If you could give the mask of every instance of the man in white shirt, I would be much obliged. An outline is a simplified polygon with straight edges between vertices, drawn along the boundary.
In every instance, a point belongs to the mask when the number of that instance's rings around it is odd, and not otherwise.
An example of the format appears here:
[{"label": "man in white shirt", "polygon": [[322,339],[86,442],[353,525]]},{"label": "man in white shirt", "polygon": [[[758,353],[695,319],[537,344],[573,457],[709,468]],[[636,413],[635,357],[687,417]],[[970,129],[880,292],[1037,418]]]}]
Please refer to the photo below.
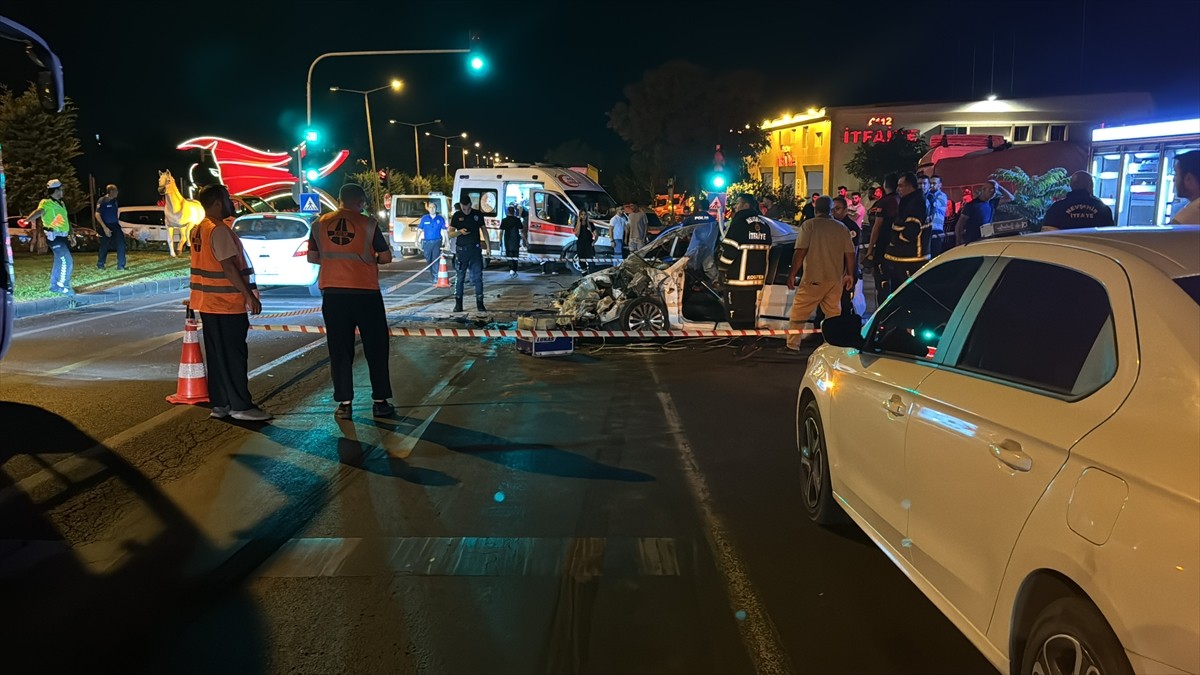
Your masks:
[{"label": "man in white shirt", "polygon": [[1172,224],[1200,224],[1200,150],[1194,150],[1176,156],[1174,166],[1174,183],[1178,197],[1189,200],[1185,206],[1177,211],[1171,221]]}]

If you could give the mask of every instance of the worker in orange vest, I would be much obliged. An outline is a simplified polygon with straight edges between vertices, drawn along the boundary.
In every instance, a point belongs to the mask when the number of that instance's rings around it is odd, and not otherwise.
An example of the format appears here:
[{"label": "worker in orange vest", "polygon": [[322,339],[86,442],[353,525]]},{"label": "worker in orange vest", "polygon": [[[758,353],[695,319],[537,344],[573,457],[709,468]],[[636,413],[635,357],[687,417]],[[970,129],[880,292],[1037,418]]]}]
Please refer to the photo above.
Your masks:
[{"label": "worker in orange vest", "polygon": [[238,236],[229,225],[234,215],[234,208],[228,189],[223,185],[209,185],[200,192],[197,199],[205,210],[205,219],[190,232],[191,267],[189,307],[201,314],[203,340],[208,363],[209,396],[212,403],[211,417],[220,419],[228,416],[245,421],[267,421],[272,416],[254,404],[248,389],[248,352],[247,339],[249,324],[247,312],[258,315],[262,308],[253,279],[253,269],[248,263]]},{"label": "worker in orange vest", "polygon": [[374,417],[386,417],[395,413],[395,407],[387,401],[392,395],[389,370],[389,333],[378,276],[378,265],[392,262],[392,252],[375,219],[363,213],[368,201],[362,186],[350,183],[342,186],[339,195],[340,209],[320,217],[312,227],[307,258],[309,262],[320,265],[318,285],[322,293],[322,305],[335,399],[339,403],[334,414],[339,419],[350,419],[352,415],[353,385],[353,362],[355,350],[355,328],[361,334],[363,349],[368,365],[372,390]]}]

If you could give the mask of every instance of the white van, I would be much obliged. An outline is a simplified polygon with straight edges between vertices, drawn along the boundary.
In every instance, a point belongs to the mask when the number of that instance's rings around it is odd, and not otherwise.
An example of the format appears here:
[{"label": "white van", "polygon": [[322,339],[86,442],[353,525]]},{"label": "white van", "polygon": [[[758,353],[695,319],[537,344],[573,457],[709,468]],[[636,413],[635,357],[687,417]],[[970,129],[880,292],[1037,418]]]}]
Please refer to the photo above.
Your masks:
[{"label": "white van", "polygon": [[400,255],[419,255],[421,251],[420,243],[421,235],[418,224],[422,216],[427,214],[426,204],[432,202],[437,205],[439,214],[449,222],[450,214],[449,197],[439,192],[426,195],[394,195],[391,199],[389,223],[393,250]]},{"label": "white van", "polygon": [[558,256],[568,260],[576,258],[574,228],[576,217],[581,208],[588,211],[597,232],[595,247],[598,255],[610,254],[613,250],[609,222],[617,210],[617,204],[600,185],[587,176],[562,166],[543,164],[502,163],[493,166],[456,170],[452,197],[457,204],[464,196],[469,198],[473,209],[478,209],[484,216],[488,234],[488,256],[503,256],[499,224],[509,206],[515,206],[523,222],[523,230],[529,254]]}]

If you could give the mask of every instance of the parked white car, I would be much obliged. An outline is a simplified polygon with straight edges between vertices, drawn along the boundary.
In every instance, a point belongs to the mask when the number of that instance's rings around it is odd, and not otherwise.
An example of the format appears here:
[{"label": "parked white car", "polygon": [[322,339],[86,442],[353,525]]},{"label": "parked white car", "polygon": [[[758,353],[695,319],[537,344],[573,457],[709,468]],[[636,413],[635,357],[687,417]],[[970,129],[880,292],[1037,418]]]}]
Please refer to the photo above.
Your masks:
[{"label": "parked white car", "polygon": [[886,301],[863,328],[855,316],[824,321],[826,342],[809,359],[796,402],[802,497],[811,519],[826,524],[846,513],[1000,670],[1014,673],[1200,673],[1200,227],[1130,228],[1066,231],[974,243],[939,256]]},{"label": "parked white car", "polygon": [[255,271],[255,281],[260,286],[274,285],[281,286],[305,286],[312,296],[321,296],[317,284],[319,266],[308,262],[307,257],[311,225],[316,220],[316,215],[293,212],[254,213],[241,216],[235,219],[233,226]]}]

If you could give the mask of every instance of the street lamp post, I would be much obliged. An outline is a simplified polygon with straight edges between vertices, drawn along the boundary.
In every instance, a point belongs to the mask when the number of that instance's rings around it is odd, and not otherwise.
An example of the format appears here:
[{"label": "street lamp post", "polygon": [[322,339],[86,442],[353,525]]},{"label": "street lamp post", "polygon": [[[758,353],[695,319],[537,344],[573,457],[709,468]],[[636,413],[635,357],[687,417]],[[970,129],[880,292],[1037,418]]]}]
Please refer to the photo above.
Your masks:
[{"label": "street lamp post", "polygon": [[448,141],[451,139],[459,138],[466,139],[469,135],[465,132],[452,136],[444,136],[426,131],[425,135],[443,139],[444,143],[444,178],[448,178],[448,148],[450,147]]},{"label": "street lamp post", "polygon": [[416,124],[394,120],[388,120],[392,124],[401,124],[413,127],[414,139],[414,148],[416,159],[416,177],[420,177],[419,141],[418,130],[419,127],[433,124],[440,124],[442,120],[438,119],[429,122],[417,123]]},{"label": "street lamp post", "polygon": [[462,160],[462,168],[467,168],[467,159],[469,155],[468,149],[464,146],[461,146],[453,144],[449,144],[448,147],[454,147],[461,150]]},{"label": "street lamp post", "polygon": [[[373,141],[373,135],[369,102],[369,94],[390,88],[398,92],[403,86],[403,81],[394,78],[390,84],[368,90],[359,90],[343,88],[332,86],[328,89],[332,92],[342,92],[359,94],[363,95],[367,126],[371,170],[374,176],[378,177]],[[373,200],[375,213],[379,210],[378,190],[374,190],[375,194]]]},{"label": "street lamp post", "polygon": [[469,53],[471,49],[442,49],[440,50],[385,50],[363,51],[333,52],[322,54],[312,61],[308,70],[306,89],[306,125],[310,125],[312,121],[311,108],[311,87],[313,70],[318,63],[326,58],[339,57],[362,56],[399,55],[446,54],[454,54]]}]

